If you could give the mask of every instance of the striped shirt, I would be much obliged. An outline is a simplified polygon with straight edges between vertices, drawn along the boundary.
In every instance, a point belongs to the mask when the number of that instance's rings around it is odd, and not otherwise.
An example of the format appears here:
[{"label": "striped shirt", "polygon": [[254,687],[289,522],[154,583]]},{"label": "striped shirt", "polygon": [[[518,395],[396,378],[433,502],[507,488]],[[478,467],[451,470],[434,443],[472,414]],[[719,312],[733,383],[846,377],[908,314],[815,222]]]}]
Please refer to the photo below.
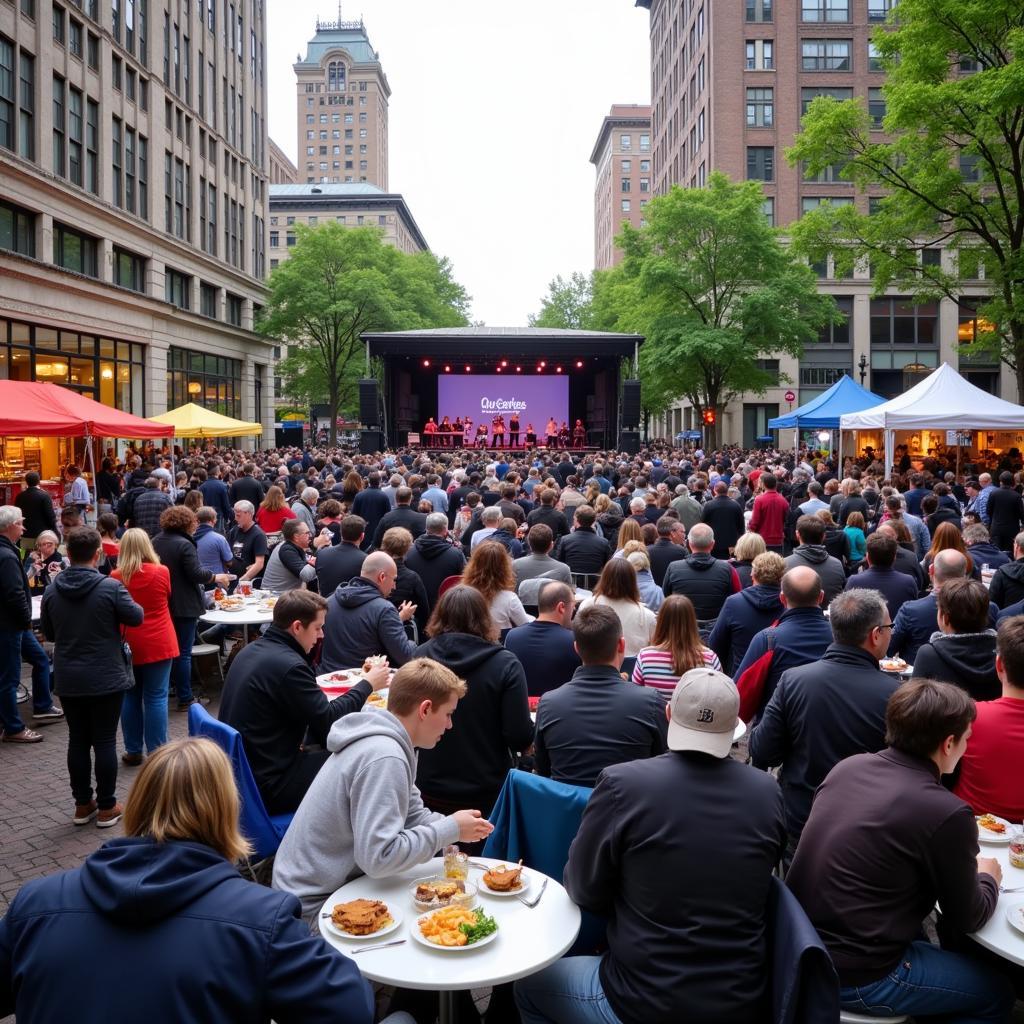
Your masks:
[{"label": "striped shirt", "polygon": [[[673,671],[673,659],[670,651],[652,647],[644,647],[638,654],[632,676],[633,684],[655,688],[667,703],[680,677]],[[721,672],[721,663],[715,652],[706,647],[701,647],[704,665]]]}]

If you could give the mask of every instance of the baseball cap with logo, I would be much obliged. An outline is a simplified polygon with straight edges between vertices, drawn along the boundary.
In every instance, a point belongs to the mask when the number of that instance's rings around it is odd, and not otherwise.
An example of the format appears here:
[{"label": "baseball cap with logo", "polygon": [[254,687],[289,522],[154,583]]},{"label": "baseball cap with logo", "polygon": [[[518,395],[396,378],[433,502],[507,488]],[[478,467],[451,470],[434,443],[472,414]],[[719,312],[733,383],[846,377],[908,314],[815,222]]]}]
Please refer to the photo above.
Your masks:
[{"label": "baseball cap with logo", "polygon": [[720,758],[729,756],[740,703],[738,690],[732,680],[721,672],[708,668],[696,668],[688,671],[681,676],[670,699],[671,718],[668,726],[667,743],[670,750],[703,752]]}]

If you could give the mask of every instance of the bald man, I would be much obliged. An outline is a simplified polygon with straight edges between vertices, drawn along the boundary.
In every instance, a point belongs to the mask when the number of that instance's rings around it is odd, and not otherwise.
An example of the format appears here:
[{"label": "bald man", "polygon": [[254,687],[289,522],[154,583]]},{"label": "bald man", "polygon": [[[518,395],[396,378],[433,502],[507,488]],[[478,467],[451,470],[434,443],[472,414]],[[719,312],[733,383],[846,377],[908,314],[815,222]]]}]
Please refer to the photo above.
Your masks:
[{"label": "bald man", "polygon": [[759,721],[761,713],[774,691],[780,677],[786,670],[809,664],[820,659],[832,640],[831,628],[822,611],[823,588],[817,572],[807,566],[798,566],[787,571],[782,578],[780,600],[785,610],[775,626],[769,626],[756,634],[735,674],[738,686],[743,673],[770,650],[772,657],[757,711],[751,722]]},{"label": "bald man", "polygon": [[368,656],[387,655],[391,666],[400,667],[412,658],[415,646],[405,632],[404,624],[415,615],[416,606],[406,601],[397,610],[387,598],[395,587],[397,568],[394,559],[382,552],[374,552],[363,560],[360,576],[339,587],[329,599],[320,671],[328,672],[361,666]]}]

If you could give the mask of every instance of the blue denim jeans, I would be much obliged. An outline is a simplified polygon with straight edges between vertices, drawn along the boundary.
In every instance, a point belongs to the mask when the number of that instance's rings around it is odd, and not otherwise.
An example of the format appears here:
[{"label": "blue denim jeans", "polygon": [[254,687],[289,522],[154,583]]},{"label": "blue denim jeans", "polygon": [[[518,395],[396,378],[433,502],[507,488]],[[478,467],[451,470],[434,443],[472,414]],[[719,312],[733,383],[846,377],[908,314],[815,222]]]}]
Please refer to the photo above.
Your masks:
[{"label": "blue denim jeans", "polygon": [[842,1008],[861,1014],[884,1016],[904,1014],[926,1017],[940,1017],[945,1024],[1005,1024],[1014,1006],[1014,993],[1009,981],[983,963],[961,954],[943,950],[924,941],[915,941],[906,950],[900,962],[888,975],[870,984],[839,989]]},{"label": "blue denim jeans", "polygon": [[178,704],[190,703],[193,697],[191,685],[192,659],[191,651],[194,645],[198,619],[173,617],[173,623],[179,648],[179,656],[173,660],[172,675],[177,697]]},{"label": "blue denim jeans", "polygon": [[17,691],[20,680],[22,635],[21,631],[0,631],[0,724],[7,735],[14,735],[23,731],[25,726],[18,713],[17,698]]},{"label": "blue denim jeans", "polygon": [[142,754],[144,741],[146,753],[150,753],[168,741],[168,714],[167,701],[172,658],[133,667],[135,686],[125,693],[121,714],[121,726],[126,752],[130,754]]},{"label": "blue denim jeans", "polygon": [[50,663],[45,651],[31,630],[25,630],[21,636],[21,659],[32,666],[32,695],[33,711],[38,712],[47,711],[53,704],[51,685],[51,672]]},{"label": "blue denim jeans", "polygon": [[542,971],[515,982],[514,990],[516,1002],[523,1024],[620,1024],[619,1019],[610,1006],[604,994],[599,975],[600,957],[595,956],[563,957]]}]

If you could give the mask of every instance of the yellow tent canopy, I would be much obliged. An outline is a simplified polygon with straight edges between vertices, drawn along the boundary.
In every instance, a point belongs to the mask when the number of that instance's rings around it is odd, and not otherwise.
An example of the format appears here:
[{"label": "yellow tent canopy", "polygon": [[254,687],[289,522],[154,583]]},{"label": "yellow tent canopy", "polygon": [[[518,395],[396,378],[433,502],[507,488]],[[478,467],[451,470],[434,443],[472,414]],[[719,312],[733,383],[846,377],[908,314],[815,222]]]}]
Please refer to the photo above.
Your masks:
[{"label": "yellow tent canopy", "polygon": [[180,407],[155,416],[149,417],[151,421],[170,426],[175,437],[186,438],[238,437],[243,436],[260,435],[264,432],[262,424],[237,420],[204,408],[194,403],[188,403]]}]

